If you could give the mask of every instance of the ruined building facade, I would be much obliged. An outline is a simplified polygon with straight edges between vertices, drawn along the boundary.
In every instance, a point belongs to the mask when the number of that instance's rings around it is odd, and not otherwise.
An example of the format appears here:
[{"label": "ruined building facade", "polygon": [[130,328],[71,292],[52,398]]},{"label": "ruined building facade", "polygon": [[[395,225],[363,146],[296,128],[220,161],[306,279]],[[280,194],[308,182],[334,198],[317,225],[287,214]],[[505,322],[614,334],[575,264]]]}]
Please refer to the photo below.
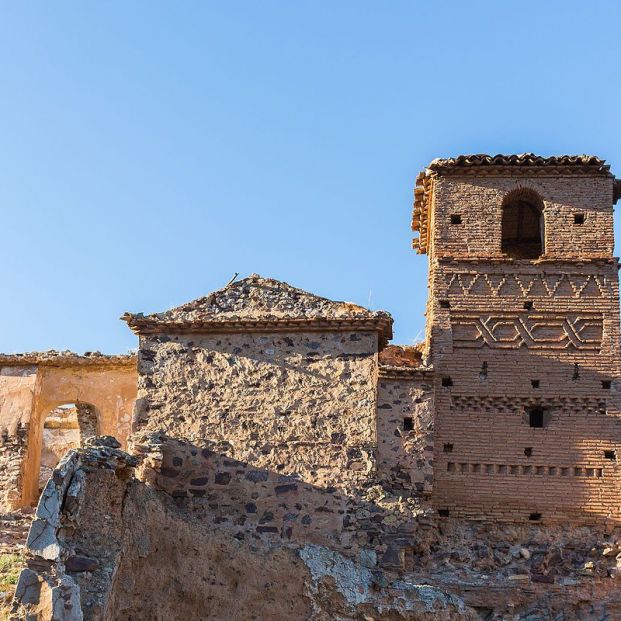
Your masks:
[{"label": "ruined building facade", "polygon": [[[32,501],[45,414],[65,402],[95,405],[97,431],[120,440],[92,438],[61,461],[43,490],[29,538],[29,562],[20,579],[15,605],[16,619],[100,620],[229,618],[234,600],[238,618],[527,619],[604,619],[621,612],[621,541],[619,297],[617,259],[613,257],[613,206],[621,189],[604,162],[592,156],[521,156],[468,156],[432,162],[416,181],[414,213],[415,247],[429,258],[429,289],[425,343],[415,346],[391,346],[392,320],[389,314],[322,298],[273,279],[251,275],[205,297],[161,313],[122,316],[139,338],[137,357],[15,356],[3,359],[0,411],[5,441],[0,459],[11,465],[13,491],[5,496],[5,506],[15,507]],[[51,372],[72,390],[46,399],[39,376]],[[80,383],[86,373],[91,391],[107,382],[107,405]],[[175,567],[174,585],[157,567]],[[47,617],[50,606],[64,612]]]}]

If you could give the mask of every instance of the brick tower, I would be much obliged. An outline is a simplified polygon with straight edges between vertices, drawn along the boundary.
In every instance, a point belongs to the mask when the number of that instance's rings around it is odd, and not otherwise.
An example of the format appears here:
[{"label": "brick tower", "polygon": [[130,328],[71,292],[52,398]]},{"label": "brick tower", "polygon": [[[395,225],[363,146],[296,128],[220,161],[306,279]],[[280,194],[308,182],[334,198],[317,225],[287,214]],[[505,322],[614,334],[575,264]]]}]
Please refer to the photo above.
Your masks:
[{"label": "brick tower", "polygon": [[434,160],[416,180],[413,227],[419,234],[414,247],[429,256],[429,291],[425,354],[434,369],[435,423],[433,500],[440,515],[548,522],[568,519],[581,522],[621,518],[621,433],[618,259],[613,257],[613,205],[621,193],[621,186],[602,159],[590,156],[541,157],[529,154],[508,156],[476,155]]}]

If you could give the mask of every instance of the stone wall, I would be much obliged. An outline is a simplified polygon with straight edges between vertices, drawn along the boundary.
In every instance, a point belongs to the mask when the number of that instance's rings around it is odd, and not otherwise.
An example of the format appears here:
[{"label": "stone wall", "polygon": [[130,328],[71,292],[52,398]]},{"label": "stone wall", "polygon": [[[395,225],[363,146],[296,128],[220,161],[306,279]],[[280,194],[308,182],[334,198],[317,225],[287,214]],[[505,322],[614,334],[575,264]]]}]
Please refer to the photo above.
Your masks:
[{"label": "stone wall", "polygon": [[400,491],[405,494],[428,495],[432,491],[433,471],[433,446],[434,424],[433,395],[433,374],[428,371],[424,372],[407,369],[385,369],[379,369],[377,429],[378,437],[378,478],[384,486],[396,492]]},{"label": "stone wall", "polygon": [[141,433],[129,444],[136,457],[121,452],[112,438],[93,438],[85,449],[73,450],[56,469],[43,494],[28,540],[27,566],[20,576],[11,621],[107,621],[253,618],[286,621],[295,618],[315,620],[372,618],[381,621],[410,618],[526,620],[553,618],[587,621],[615,618],[621,611],[621,533],[618,528],[485,524],[443,518],[381,497],[338,497],[334,491],[280,480],[276,473],[261,474],[222,455],[155,433]]},{"label": "stone wall", "polygon": [[377,365],[377,334],[373,332],[292,332],[269,334],[246,333],[225,335],[164,335],[142,336],[140,340],[137,415],[136,428],[144,430],[162,430],[174,436],[187,438],[198,443],[208,440],[221,443],[221,451],[238,460],[285,475],[298,475],[302,481],[322,486],[359,483],[372,477],[375,470]]}]

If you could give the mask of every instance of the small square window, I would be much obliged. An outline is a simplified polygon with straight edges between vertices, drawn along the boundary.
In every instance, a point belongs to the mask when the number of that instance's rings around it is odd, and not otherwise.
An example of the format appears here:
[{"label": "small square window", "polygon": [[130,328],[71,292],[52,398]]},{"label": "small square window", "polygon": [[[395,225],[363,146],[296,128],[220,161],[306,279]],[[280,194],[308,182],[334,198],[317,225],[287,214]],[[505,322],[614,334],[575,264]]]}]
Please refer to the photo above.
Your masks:
[{"label": "small square window", "polygon": [[449,509],[439,509],[438,511],[438,515],[441,517],[449,517],[450,513]]},{"label": "small square window", "polygon": [[441,383],[442,387],[449,387],[453,386],[453,382],[451,378],[452,377],[442,377]]},{"label": "small square window", "polygon": [[605,389],[611,389],[611,380],[603,380],[602,383],[602,388]]},{"label": "small square window", "polygon": [[529,311],[533,309],[533,301],[527,301],[525,302],[524,302],[523,306],[525,310]]},{"label": "small square window", "polygon": [[540,380],[531,380],[531,386],[536,389],[540,387]]},{"label": "small square window", "polygon": [[462,218],[460,214],[452,214],[450,217],[450,221],[452,225],[458,225],[462,224]]},{"label": "small square window", "polygon": [[447,453],[451,453],[453,450],[453,444],[451,443],[445,443],[443,446],[443,452]]},{"label": "small square window", "polygon": [[526,447],[524,450],[524,455],[527,457],[532,457],[533,453],[533,451],[532,447]]},{"label": "small square window", "polygon": [[414,427],[413,422],[413,418],[411,417],[404,417],[403,420],[403,430],[406,431],[412,431]]},{"label": "small square window", "polygon": [[449,301],[447,300],[440,300],[440,307],[445,309],[449,309],[451,306]]},{"label": "small square window", "polygon": [[585,217],[584,213],[578,213],[574,214],[574,224],[578,225],[582,225],[585,221]]},{"label": "small square window", "polygon": [[529,520],[532,521],[540,521],[542,517],[541,513],[537,512],[534,512],[529,515]]},{"label": "small square window", "polygon": [[614,460],[616,459],[616,451],[614,450],[605,450],[604,453],[604,457],[605,459]]}]

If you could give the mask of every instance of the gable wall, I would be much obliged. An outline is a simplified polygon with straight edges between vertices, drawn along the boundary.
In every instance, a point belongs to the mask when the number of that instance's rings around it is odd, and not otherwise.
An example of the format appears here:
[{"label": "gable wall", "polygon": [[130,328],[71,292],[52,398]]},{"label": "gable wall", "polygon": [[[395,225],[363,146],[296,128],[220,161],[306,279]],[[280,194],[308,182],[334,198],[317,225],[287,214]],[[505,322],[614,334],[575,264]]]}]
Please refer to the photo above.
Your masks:
[{"label": "gable wall", "polygon": [[140,341],[138,399],[136,413],[136,429],[161,430],[177,437],[185,437],[196,443],[216,445],[216,449],[239,460],[283,474],[297,473],[306,481],[317,485],[332,486],[340,482],[365,480],[375,471],[377,367],[377,334],[373,332],[294,332],[273,334],[256,334],[143,336]]}]

